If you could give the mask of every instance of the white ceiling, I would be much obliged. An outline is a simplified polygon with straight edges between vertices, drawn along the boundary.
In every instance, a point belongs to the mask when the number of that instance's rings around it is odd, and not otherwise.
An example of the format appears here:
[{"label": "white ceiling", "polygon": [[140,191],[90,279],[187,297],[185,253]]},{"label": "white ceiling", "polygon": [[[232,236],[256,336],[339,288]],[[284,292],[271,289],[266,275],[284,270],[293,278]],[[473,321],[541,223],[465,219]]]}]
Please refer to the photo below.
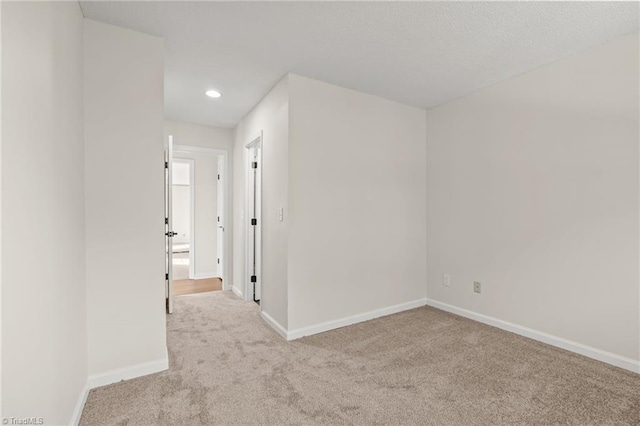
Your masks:
[{"label": "white ceiling", "polygon": [[[87,18],[163,37],[166,45],[165,96],[165,115],[171,119],[225,127],[233,127],[268,91],[288,71],[423,108],[429,108],[620,36],[638,31],[639,7],[637,2],[319,2],[83,2],[81,6]],[[223,98],[216,100],[205,97],[204,90],[214,88],[223,92]]]}]

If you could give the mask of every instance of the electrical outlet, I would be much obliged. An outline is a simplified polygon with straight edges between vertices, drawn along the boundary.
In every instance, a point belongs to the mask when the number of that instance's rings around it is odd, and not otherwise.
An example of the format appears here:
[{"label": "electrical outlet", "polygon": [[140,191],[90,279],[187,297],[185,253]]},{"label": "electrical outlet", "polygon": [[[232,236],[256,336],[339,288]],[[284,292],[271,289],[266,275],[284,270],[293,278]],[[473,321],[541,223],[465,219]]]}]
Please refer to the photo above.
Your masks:
[{"label": "electrical outlet", "polygon": [[444,274],[442,284],[445,286],[450,286],[451,280],[451,278],[449,274]]},{"label": "electrical outlet", "polygon": [[474,281],[474,292],[479,293],[481,293],[481,283],[476,281]]}]

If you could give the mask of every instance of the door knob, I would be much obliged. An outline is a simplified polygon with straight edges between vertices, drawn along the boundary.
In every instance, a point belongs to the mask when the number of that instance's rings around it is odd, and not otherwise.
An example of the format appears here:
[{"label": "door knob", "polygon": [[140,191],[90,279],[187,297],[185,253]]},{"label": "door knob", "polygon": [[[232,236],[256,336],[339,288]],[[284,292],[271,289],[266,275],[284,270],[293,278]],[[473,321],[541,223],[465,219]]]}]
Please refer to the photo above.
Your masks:
[{"label": "door knob", "polygon": [[177,232],[169,231],[170,232],[166,232],[165,235],[169,237],[172,237],[178,234]]}]

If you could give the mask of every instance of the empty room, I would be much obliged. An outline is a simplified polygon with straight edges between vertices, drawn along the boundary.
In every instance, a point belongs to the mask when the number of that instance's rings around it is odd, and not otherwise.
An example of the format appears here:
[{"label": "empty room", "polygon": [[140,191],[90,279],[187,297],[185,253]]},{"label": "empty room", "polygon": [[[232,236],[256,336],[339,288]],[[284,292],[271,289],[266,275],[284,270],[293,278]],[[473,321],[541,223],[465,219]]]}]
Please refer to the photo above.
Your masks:
[{"label": "empty room", "polygon": [[6,425],[640,425],[640,2],[292,1],[0,1],[0,420]]}]

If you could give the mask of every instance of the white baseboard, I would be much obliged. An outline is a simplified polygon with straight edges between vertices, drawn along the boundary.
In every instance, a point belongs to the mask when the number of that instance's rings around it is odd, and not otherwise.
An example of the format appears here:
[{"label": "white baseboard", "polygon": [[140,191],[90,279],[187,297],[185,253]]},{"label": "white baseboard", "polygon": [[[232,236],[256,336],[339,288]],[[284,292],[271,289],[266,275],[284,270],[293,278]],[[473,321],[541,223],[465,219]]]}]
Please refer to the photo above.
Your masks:
[{"label": "white baseboard", "polygon": [[86,383],[78,399],[71,417],[69,424],[75,426],[79,425],[81,418],[82,413],[87,400],[90,389],[88,383]]},{"label": "white baseboard", "polygon": [[79,424],[90,390],[96,388],[119,382],[123,380],[127,380],[163,371],[168,369],[168,352],[163,359],[157,360],[107,372],[101,374],[89,376],[86,384],[79,397],[73,412],[70,424],[76,426]]},{"label": "white baseboard", "polygon": [[234,288],[233,287],[232,283],[222,278],[222,287],[223,291],[230,291]]},{"label": "white baseboard", "polygon": [[194,274],[193,279],[201,279],[218,278],[221,276],[217,274],[217,271],[213,271],[215,272],[208,272],[198,273]]},{"label": "white baseboard", "polygon": [[165,355],[165,357],[158,360],[119,369],[96,375],[89,376],[88,383],[89,389],[92,389],[114,383],[163,371],[168,369],[168,355]]},{"label": "white baseboard", "polygon": [[635,360],[565,339],[505,321],[461,308],[450,305],[431,299],[427,299],[427,305],[492,326],[566,350],[600,361],[631,371],[636,373],[640,373],[640,361]]},{"label": "white baseboard", "polygon": [[359,314],[306,327],[295,329],[287,332],[287,340],[294,340],[302,337],[316,334],[369,320],[381,317],[424,306],[427,302],[427,298],[422,298],[416,300],[375,310]]},{"label": "white baseboard", "polygon": [[272,317],[270,315],[263,311],[261,311],[261,317],[282,337],[287,340],[289,340],[286,328],[284,327],[279,323]]},{"label": "white baseboard", "polygon": [[232,290],[234,294],[243,300],[244,300],[244,296],[242,292],[237,288],[238,287],[232,286],[231,290]]}]

